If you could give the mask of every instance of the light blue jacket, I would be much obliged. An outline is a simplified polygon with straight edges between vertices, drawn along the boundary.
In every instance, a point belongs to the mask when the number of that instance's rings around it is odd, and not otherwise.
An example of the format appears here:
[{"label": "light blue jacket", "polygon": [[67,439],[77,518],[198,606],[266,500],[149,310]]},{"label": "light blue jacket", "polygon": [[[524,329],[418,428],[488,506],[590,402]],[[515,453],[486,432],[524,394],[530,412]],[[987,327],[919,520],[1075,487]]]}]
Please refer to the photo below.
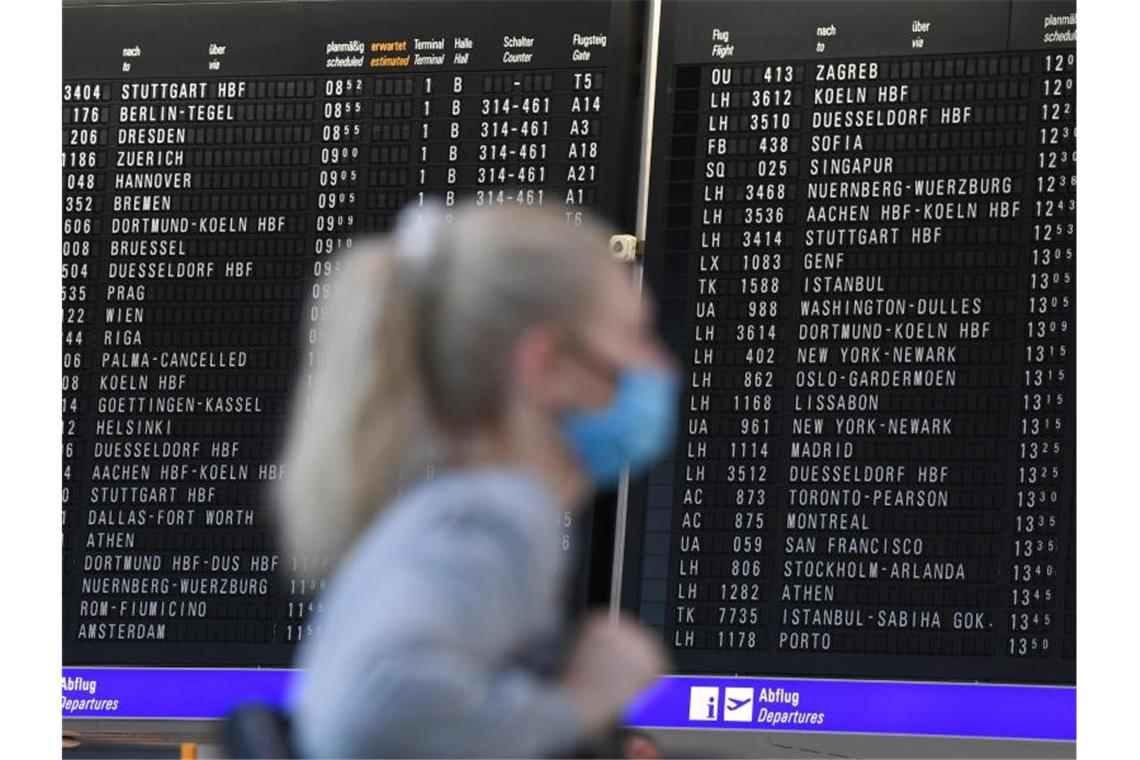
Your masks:
[{"label": "light blue jacket", "polygon": [[577,715],[565,692],[527,664],[535,652],[559,637],[563,622],[562,600],[566,560],[561,544],[560,507],[541,481],[519,470],[485,468],[453,472],[415,487],[388,507],[344,559],[325,590],[319,632],[301,647],[298,664],[304,671],[291,701],[296,742],[307,757],[377,757],[540,756],[570,750],[583,736]]}]

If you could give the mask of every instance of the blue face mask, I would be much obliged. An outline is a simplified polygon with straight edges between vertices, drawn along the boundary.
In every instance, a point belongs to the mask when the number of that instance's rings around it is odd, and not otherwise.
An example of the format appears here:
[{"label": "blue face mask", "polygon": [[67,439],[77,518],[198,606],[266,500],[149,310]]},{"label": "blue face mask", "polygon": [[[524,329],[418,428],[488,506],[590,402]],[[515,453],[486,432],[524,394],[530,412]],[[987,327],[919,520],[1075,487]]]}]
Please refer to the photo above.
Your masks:
[{"label": "blue face mask", "polygon": [[564,417],[561,428],[563,437],[577,457],[594,487],[607,488],[618,484],[623,466],[629,466],[632,476],[641,473],[652,463],[666,454],[675,437],[680,381],[677,373],[664,368],[636,367],[624,370],[618,375],[614,394],[609,406],[596,411],[571,413]]}]

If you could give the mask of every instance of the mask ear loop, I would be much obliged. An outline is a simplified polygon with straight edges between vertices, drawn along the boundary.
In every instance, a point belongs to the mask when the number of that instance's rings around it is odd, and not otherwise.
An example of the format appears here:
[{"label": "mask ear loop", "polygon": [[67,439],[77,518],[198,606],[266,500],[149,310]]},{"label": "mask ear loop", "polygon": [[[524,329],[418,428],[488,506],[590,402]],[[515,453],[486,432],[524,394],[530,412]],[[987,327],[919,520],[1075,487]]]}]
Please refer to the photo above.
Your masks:
[{"label": "mask ear loop", "polygon": [[616,387],[622,371],[621,367],[608,360],[603,358],[583,340],[573,333],[567,331],[565,338],[567,345],[580,364],[596,375],[603,378],[611,385]]}]

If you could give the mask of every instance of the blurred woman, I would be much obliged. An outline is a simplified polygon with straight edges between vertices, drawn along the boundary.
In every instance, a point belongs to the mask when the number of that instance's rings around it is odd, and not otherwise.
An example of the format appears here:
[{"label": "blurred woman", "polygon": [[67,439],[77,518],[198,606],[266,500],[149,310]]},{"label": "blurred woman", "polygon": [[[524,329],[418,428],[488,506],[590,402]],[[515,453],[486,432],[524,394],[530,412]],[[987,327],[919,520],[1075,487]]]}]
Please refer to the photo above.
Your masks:
[{"label": "blurred woman", "polygon": [[333,569],[321,600],[320,631],[303,645],[298,664],[304,671],[292,705],[296,742],[308,756],[546,756],[569,752],[617,723],[624,705],[665,668],[659,642],[632,621],[586,620],[553,674],[540,661],[564,632],[562,590],[565,580],[562,516],[585,508],[594,490],[616,485],[623,464],[640,471],[671,446],[679,379],[653,329],[646,299],[639,297],[630,272],[608,255],[608,233],[593,223],[571,228],[561,214],[516,208],[461,207],[447,223],[437,206],[406,210],[393,234],[363,246],[343,261],[310,390],[299,399],[285,457],[286,478],[278,495],[287,550],[302,557],[331,557]]}]

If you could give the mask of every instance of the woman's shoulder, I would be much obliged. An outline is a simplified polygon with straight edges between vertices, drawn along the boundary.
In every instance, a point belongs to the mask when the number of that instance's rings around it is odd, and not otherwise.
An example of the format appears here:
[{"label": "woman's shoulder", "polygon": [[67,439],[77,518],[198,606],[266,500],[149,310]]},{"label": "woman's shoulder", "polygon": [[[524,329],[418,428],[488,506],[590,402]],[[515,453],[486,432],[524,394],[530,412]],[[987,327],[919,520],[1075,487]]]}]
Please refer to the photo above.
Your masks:
[{"label": "woman's shoulder", "polygon": [[472,550],[485,541],[499,548],[539,557],[561,546],[561,511],[552,494],[538,478],[521,469],[485,467],[447,471],[417,484],[400,495],[380,513],[341,562],[340,574],[364,573],[370,575],[379,569],[375,566],[401,557],[405,562],[415,552],[458,543],[468,544]]},{"label": "woman's shoulder", "polygon": [[557,510],[539,484],[509,471],[449,473],[410,489],[388,508],[340,564],[331,581],[325,607],[326,621],[358,628],[362,617],[371,620],[367,641],[376,642],[424,626],[446,627],[436,623],[460,612],[468,627],[477,627],[482,616],[517,621],[521,631],[530,629],[522,619],[551,614],[565,568]]},{"label": "woman's shoulder", "polygon": [[424,480],[392,504],[389,516],[395,521],[412,523],[429,522],[438,526],[441,520],[503,525],[539,535],[557,533],[560,510],[551,492],[537,477],[521,469],[504,467],[482,467],[446,471],[433,478]]}]

